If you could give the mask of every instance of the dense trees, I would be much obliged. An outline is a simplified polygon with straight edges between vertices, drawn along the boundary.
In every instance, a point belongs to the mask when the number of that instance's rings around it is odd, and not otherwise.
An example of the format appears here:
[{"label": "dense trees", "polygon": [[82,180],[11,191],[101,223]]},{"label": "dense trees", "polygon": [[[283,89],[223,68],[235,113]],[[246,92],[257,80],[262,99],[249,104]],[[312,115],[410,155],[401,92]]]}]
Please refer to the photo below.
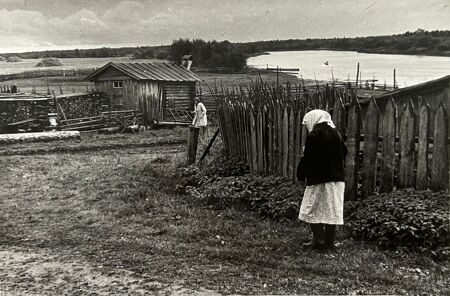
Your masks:
[{"label": "dense trees", "polygon": [[152,58],[154,57],[162,59],[167,58],[168,46],[156,46],[152,47],[147,46],[143,47],[134,47],[112,48],[105,47],[101,48],[85,49],[61,50],[55,50],[36,52],[31,52],[16,54],[22,58],[30,58],[39,59],[48,57],[65,58],[97,58],[112,57],[131,56],[135,58]]},{"label": "dense trees", "polygon": [[403,34],[388,36],[376,36],[368,37],[346,38],[320,39],[263,41],[239,44],[244,48],[244,52],[252,54],[268,51],[303,50],[315,50],[319,49],[340,50],[344,50],[364,52],[410,54],[450,55],[450,31],[433,31],[429,32],[420,29],[414,32],[407,32]]},{"label": "dense trees", "polygon": [[181,62],[182,57],[185,55],[192,55],[195,66],[213,68],[226,68],[234,70],[240,70],[246,66],[246,55],[243,51],[242,47],[233,44],[228,41],[217,42],[216,40],[206,42],[200,39],[188,40],[190,39],[180,39],[173,42],[170,48],[170,52],[169,53],[170,59],[176,62]]}]

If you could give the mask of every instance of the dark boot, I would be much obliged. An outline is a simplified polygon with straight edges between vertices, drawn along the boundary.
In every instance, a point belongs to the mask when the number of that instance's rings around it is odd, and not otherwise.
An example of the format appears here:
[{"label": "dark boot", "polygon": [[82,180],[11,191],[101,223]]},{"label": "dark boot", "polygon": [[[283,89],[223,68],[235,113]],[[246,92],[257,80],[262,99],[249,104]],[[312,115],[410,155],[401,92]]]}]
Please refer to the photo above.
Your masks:
[{"label": "dark boot", "polygon": [[325,248],[333,250],[335,248],[334,244],[336,228],[336,225],[330,224],[325,224],[324,228],[325,234],[325,238],[324,236],[325,242]]},{"label": "dark boot", "polygon": [[313,237],[311,241],[307,243],[302,244],[304,250],[313,249],[318,250],[322,250],[324,247],[325,242],[324,239],[324,225],[319,223],[309,223],[309,224]]}]

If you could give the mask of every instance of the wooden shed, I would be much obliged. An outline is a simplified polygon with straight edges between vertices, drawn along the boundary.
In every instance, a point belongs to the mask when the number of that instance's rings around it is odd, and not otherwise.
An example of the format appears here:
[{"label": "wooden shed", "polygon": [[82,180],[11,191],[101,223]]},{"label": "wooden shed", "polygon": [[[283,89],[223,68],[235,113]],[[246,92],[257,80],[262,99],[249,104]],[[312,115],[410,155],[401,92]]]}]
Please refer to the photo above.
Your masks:
[{"label": "wooden shed", "polygon": [[122,63],[110,62],[88,76],[87,80],[94,82],[96,90],[104,92],[109,96],[109,106],[111,110],[140,110],[144,115],[144,123],[149,124],[160,121],[173,121],[180,118],[174,118],[173,114],[180,114],[193,110],[193,100],[196,90],[196,83],[201,80],[198,76],[185,68],[176,64],[167,62],[133,63]]}]

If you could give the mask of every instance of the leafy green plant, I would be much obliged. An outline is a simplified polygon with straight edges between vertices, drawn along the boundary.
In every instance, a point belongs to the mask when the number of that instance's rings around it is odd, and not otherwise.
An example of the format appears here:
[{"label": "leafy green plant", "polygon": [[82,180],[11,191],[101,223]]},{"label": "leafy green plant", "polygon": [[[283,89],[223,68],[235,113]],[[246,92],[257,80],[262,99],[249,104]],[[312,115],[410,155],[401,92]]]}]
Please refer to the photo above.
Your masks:
[{"label": "leafy green plant", "polygon": [[249,173],[250,171],[249,167],[245,160],[240,157],[229,157],[231,158],[223,157],[218,157],[210,162],[209,164],[201,169],[203,173],[208,176],[217,176],[221,177],[234,176],[241,176]]},{"label": "leafy green plant", "polygon": [[277,176],[260,176],[249,173],[249,167],[243,158],[235,157],[229,158],[223,157],[219,157],[201,168],[194,166],[180,168],[177,174],[179,178],[178,192],[183,193],[189,193],[195,202],[221,208],[231,207],[249,210],[257,212],[262,216],[277,220],[293,220],[297,217],[300,203],[304,190],[303,186],[295,183],[285,178]]},{"label": "leafy green plant", "polygon": [[364,200],[346,203],[345,212],[346,224],[351,236],[357,239],[377,243],[380,247],[392,248],[405,247],[419,251],[430,251],[436,255],[447,257],[450,253],[450,248],[448,195],[444,192],[416,191],[408,189],[395,191],[388,193],[370,197]]},{"label": "leafy green plant", "polygon": [[300,184],[296,184],[282,177],[274,176],[262,176],[247,174],[248,175],[221,177],[211,177],[199,187],[189,187],[185,190],[198,202],[214,206],[219,208],[232,207],[254,211],[263,217],[270,218],[276,220],[292,220],[296,219],[304,189]]}]

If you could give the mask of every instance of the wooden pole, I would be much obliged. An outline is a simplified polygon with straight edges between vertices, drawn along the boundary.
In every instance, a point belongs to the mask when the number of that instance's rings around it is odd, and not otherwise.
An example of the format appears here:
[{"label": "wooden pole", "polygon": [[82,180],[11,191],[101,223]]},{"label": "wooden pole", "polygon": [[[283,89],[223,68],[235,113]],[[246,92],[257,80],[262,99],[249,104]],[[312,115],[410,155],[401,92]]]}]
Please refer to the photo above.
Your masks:
[{"label": "wooden pole", "polygon": [[357,71],[356,80],[356,84],[355,89],[357,89],[359,80],[360,66],[359,61],[357,64]]},{"label": "wooden pole", "polygon": [[188,141],[187,146],[187,164],[194,164],[196,160],[197,148],[198,143],[199,129],[198,127],[190,126],[189,129]]},{"label": "wooden pole", "polygon": [[277,72],[276,70],[277,78],[277,89],[279,86],[279,66],[277,66]]},{"label": "wooden pole", "polygon": [[393,87],[395,91],[396,88],[396,69],[394,69],[393,72]]},{"label": "wooden pole", "polygon": [[203,161],[206,156],[209,152],[209,151],[218,135],[220,131],[220,129],[218,128],[213,136],[204,152],[199,161]]}]

